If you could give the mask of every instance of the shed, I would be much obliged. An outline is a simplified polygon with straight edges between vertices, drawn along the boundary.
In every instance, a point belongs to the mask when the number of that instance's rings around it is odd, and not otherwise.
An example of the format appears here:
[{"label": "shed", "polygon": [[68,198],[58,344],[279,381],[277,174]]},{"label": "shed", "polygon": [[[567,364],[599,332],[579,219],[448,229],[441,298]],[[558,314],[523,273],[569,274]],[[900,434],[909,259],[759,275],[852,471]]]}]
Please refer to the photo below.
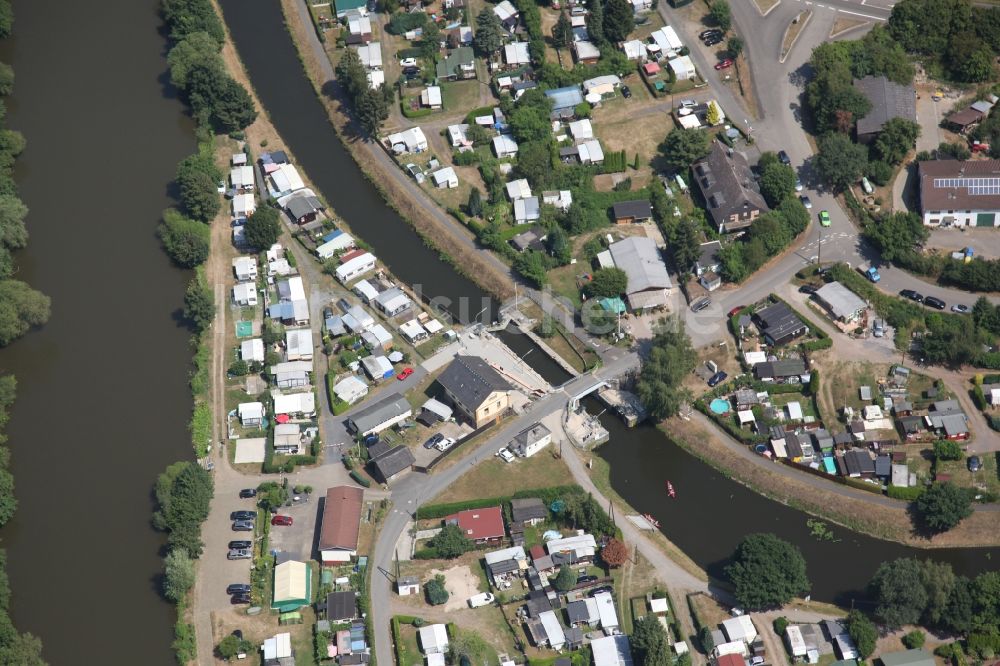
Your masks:
[{"label": "shed", "polygon": [[628,636],[621,634],[597,638],[591,641],[591,647],[594,666],[632,666],[633,662]]},{"label": "shed", "polygon": [[863,313],[867,307],[866,303],[852,291],[838,282],[830,282],[816,291],[815,295],[819,301],[827,310],[833,319],[847,323],[857,321]]},{"label": "shed", "polygon": [[418,629],[418,634],[422,650],[426,655],[437,654],[444,654],[448,652],[449,645],[449,641],[445,624],[438,623],[422,627]]},{"label": "shed", "polygon": [[881,659],[883,666],[934,666],[936,662],[932,654],[925,650],[921,649],[913,649],[903,651],[890,653],[881,655]]},{"label": "shed", "polygon": [[408,418],[412,415],[412,410],[407,400],[398,393],[392,393],[354,414],[347,420],[351,430],[363,436],[379,432]]},{"label": "shed", "polygon": [[293,560],[288,560],[274,567],[273,596],[271,608],[277,610],[281,613],[295,611],[311,602],[311,570],[306,563]]},{"label": "shed", "polygon": [[722,623],[722,628],[727,637],[731,641],[742,640],[748,642],[752,642],[757,637],[758,633],[750,617],[745,615],[729,618]]}]

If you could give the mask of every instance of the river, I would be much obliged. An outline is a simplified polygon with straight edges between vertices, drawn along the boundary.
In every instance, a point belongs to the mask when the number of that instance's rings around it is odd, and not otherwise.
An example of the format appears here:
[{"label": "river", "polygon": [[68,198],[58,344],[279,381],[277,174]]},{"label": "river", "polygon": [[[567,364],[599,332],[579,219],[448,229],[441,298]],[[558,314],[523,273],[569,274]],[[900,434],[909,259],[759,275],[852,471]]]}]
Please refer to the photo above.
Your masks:
[{"label": "river", "polygon": [[191,408],[188,388],[189,334],[176,321],[188,274],[171,266],[154,235],[160,212],[170,204],[169,187],[177,162],[194,149],[193,126],[166,85],[165,40],[158,32],[157,0],[105,0],[99,3],[15,1],[15,37],[0,43],[0,59],[15,67],[15,96],[8,101],[8,125],[25,133],[28,145],[15,173],[29,211],[30,245],[18,255],[19,276],[52,297],[51,322],[0,353],[0,368],[18,376],[17,399],[8,431],[20,509],[1,534],[8,551],[15,623],[43,639],[45,657],[53,664],[171,664],[173,608],[158,596],[161,537],[150,528],[152,482],[168,463],[192,457],[186,425]]}]

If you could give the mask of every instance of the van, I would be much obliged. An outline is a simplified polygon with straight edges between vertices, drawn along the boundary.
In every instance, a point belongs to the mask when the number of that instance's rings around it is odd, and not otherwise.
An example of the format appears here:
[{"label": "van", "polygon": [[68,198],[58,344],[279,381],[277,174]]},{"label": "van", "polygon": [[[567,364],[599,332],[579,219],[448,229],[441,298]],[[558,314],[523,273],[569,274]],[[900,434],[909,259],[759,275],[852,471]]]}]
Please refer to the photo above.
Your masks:
[{"label": "van", "polygon": [[478,594],[468,599],[468,605],[472,608],[478,608],[494,602],[495,596],[488,592]]},{"label": "van", "polygon": [[869,195],[873,194],[874,190],[873,186],[867,178],[868,177],[862,177],[861,182],[862,188],[865,194]]},{"label": "van", "polygon": [[873,336],[879,338],[884,337],[885,333],[885,329],[882,320],[876,319],[873,323]]},{"label": "van", "polygon": [[583,7],[578,6],[572,8],[570,12],[571,16],[584,16],[588,13],[587,9]]}]

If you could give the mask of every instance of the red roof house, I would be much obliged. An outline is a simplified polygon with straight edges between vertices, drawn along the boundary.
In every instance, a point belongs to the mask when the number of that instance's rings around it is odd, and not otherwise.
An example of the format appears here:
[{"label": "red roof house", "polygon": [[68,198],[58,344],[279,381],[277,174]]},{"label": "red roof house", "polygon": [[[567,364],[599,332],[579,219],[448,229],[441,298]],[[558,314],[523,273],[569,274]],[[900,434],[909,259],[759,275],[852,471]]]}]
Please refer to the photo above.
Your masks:
[{"label": "red roof house", "polygon": [[466,537],[478,545],[487,544],[499,544],[505,536],[505,527],[500,506],[483,508],[460,511],[445,518],[445,524],[453,524],[458,526]]},{"label": "red roof house", "polygon": [[360,249],[361,248],[350,251],[340,256],[340,263],[344,264],[354,258],[362,255],[366,253],[366,250]]},{"label": "red roof house", "polygon": [[746,661],[740,654],[727,654],[719,656],[716,660],[716,666],[746,666]]}]

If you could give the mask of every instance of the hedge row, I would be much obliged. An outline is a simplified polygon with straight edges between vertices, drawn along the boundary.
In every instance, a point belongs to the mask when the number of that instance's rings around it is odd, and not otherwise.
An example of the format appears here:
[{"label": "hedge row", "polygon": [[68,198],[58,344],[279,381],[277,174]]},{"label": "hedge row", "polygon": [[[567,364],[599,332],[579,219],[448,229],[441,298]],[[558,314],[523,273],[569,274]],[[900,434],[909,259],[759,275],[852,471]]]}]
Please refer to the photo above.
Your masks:
[{"label": "hedge row", "polygon": [[911,501],[916,500],[924,491],[924,486],[904,487],[894,486],[890,485],[887,490],[888,497],[896,499]]},{"label": "hedge row", "polygon": [[442,518],[464,510],[497,506],[504,506],[509,505],[511,499],[538,498],[547,506],[556,500],[572,494],[582,494],[584,489],[574,485],[557,486],[520,490],[509,496],[482,498],[456,502],[425,505],[418,508],[416,514],[417,519],[431,519]]},{"label": "hedge row", "polygon": [[371,486],[370,480],[360,475],[357,471],[352,469],[349,474],[350,477],[359,484],[366,488]]}]

